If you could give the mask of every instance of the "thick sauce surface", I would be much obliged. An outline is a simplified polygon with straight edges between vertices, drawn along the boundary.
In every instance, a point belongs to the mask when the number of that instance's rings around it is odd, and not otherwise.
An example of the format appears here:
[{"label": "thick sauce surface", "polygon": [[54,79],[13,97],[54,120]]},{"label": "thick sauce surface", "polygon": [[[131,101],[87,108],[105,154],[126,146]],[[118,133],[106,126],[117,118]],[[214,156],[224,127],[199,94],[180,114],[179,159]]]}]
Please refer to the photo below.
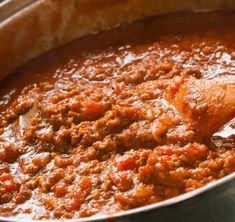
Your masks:
[{"label": "thick sauce surface", "polygon": [[235,171],[235,152],[234,148],[235,114],[235,13],[201,13],[163,16],[142,21],[123,27],[90,36],[48,53],[30,62],[1,83],[0,97],[0,216],[40,219],[57,218],[72,218],[85,217],[97,214],[112,213],[158,202],[193,190],[225,176]]}]

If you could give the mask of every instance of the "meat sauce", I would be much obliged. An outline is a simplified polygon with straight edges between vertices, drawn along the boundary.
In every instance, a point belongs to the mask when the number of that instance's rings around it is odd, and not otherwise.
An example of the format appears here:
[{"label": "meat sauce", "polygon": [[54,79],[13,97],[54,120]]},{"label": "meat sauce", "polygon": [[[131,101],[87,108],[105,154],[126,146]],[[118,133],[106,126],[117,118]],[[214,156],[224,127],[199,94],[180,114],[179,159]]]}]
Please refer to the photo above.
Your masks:
[{"label": "meat sauce", "polygon": [[0,96],[0,215],[13,218],[38,219],[75,218],[86,217],[98,214],[108,214],[143,206],[162,201],[196,189],[225,176],[235,171],[235,151],[234,147],[235,109],[235,13],[188,13],[156,17],[89,36],[47,53],[23,66],[1,83]]}]

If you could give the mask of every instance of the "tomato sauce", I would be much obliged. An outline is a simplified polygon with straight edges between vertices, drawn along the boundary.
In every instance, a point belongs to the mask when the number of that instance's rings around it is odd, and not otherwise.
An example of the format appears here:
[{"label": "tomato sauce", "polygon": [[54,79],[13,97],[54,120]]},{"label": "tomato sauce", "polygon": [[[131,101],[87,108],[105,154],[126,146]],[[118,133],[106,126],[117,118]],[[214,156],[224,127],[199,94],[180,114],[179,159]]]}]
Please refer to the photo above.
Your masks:
[{"label": "tomato sauce", "polygon": [[[187,13],[161,16],[148,19],[86,37],[49,52],[29,62],[0,83],[0,215],[13,218],[38,219],[75,218],[86,217],[98,214],[108,214],[143,206],[162,201],[196,189],[225,176],[235,171],[234,129],[235,105],[235,31],[235,13],[215,13]],[[229,129],[231,133],[220,133]]]}]

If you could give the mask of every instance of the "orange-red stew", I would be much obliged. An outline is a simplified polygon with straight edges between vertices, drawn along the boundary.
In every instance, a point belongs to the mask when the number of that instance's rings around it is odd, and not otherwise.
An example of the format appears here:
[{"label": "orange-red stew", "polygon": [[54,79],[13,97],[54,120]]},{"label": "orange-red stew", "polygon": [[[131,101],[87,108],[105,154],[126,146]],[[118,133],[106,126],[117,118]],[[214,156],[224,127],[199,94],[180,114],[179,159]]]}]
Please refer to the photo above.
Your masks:
[{"label": "orange-red stew", "polygon": [[55,50],[35,59],[22,67],[7,79],[1,82],[0,99],[0,215],[15,218],[43,219],[54,218],[76,218],[105,213],[112,213],[158,202],[194,190],[235,171],[235,141],[234,137],[235,97],[235,13],[189,13],[165,16],[149,19],[87,37]]}]

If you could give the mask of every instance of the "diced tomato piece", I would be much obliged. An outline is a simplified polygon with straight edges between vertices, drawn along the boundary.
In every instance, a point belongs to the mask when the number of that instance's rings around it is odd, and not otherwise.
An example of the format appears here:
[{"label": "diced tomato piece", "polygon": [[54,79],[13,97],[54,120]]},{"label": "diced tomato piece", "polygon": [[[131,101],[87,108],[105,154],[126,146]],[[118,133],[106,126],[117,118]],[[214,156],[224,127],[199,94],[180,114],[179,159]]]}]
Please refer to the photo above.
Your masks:
[{"label": "diced tomato piece", "polygon": [[106,112],[109,106],[106,104],[95,102],[92,102],[85,104],[82,110],[81,114],[81,118],[84,120],[94,120],[96,119]]}]

